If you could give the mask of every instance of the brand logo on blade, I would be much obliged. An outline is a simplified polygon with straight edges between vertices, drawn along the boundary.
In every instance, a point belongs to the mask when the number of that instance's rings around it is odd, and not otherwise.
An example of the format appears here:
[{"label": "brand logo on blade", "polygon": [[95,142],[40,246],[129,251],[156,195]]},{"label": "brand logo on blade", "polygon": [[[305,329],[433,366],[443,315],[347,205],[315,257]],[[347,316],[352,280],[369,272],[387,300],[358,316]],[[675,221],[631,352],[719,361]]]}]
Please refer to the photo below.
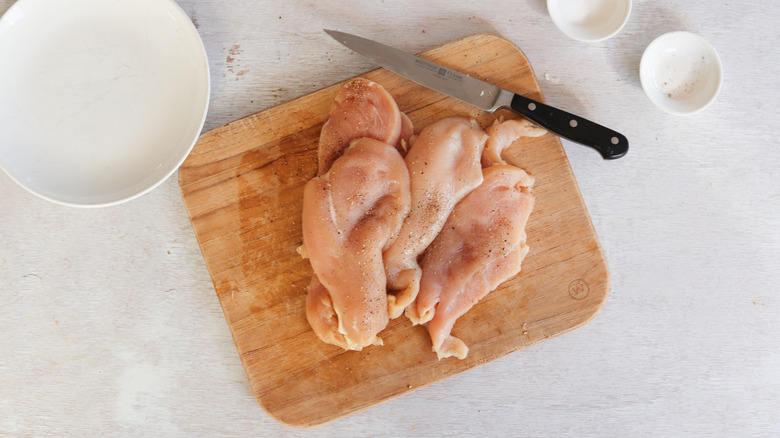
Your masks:
[{"label": "brand logo on blade", "polygon": [[421,58],[416,58],[414,61],[415,65],[422,67],[431,72],[435,73],[438,78],[449,80],[451,79],[459,82],[463,82],[464,75],[460,73],[455,71],[449,70],[434,63],[425,60]]}]

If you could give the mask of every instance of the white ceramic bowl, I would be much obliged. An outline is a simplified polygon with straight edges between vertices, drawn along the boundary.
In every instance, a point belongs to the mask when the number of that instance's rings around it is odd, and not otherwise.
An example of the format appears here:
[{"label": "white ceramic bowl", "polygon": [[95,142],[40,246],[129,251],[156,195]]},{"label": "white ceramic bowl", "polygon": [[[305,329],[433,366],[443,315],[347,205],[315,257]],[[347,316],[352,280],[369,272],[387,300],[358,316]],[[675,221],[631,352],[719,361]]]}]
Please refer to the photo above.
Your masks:
[{"label": "white ceramic bowl", "polygon": [[652,103],[667,113],[678,115],[692,114],[706,108],[716,97],[722,84],[722,67],[720,59],[714,48],[703,38],[689,32],[678,31],[665,34],[655,39],[645,50],[640,63],[640,79],[642,87]]},{"label": "white ceramic bowl", "polygon": [[210,82],[206,53],[196,30],[187,16],[172,0],[18,0],[0,19],[0,152],[0,165],[11,178],[30,191],[48,200],[73,206],[106,206],[133,199],[153,189],[174,173],[190,152],[203,126],[209,102]]},{"label": "white ceramic bowl", "polygon": [[565,34],[574,39],[587,42],[593,42],[605,40],[615,35],[623,28],[629,17],[632,5],[631,0],[547,0],[548,12],[556,26]]}]

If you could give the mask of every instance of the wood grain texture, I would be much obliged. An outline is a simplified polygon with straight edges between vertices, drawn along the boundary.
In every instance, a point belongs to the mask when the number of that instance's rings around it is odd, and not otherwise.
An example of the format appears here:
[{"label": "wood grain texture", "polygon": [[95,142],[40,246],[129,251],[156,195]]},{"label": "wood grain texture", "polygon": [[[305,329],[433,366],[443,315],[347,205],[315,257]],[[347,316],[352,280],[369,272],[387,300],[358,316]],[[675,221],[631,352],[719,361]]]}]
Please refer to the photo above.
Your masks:
[{"label": "wood grain texture", "polygon": [[[589,321],[601,308],[608,292],[608,277],[604,257],[559,139],[552,135],[518,141],[506,154],[507,160],[535,175],[536,206],[527,227],[531,251],[523,263],[523,271],[491,293],[457,322],[453,332],[471,347],[466,360],[447,359],[438,362],[425,328],[412,326],[404,316],[391,322],[381,335],[386,345],[348,352],[321,342],[314,334],[305,318],[305,294],[312,272],[309,263],[295,252],[302,240],[300,223],[303,185],[316,174],[316,154],[320,128],[328,118],[339,83],[312,94],[225,125],[203,134],[178,174],[182,194],[218,296],[257,400],[271,416],[286,424],[305,427],[318,425],[427,385],[573,329]],[[523,53],[509,41],[492,35],[475,34],[427,51],[421,56],[538,100],[544,100],[530,65]],[[362,76],[384,85],[415,124],[416,132],[436,120],[453,115],[471,115],[485,128],[497,117],[423,87],[381,68]]]}]

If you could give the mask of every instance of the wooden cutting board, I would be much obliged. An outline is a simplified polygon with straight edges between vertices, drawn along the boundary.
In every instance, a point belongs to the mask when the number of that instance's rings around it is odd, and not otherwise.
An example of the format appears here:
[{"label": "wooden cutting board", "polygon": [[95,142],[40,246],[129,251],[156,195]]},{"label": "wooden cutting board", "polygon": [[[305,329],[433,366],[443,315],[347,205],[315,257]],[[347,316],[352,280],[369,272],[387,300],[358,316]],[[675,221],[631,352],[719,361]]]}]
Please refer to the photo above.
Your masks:
[{"label": "wooden cutting board", "polygon": [[[316,337],[305,318],[305,293],[312,274],[309,262],[295,253],[302,240],[301,213],[304,184],[316,174],[318,137],[340,83],[298,99],[227,124],[202,135],[180,170],[179,179],[183,199],[240,356],[258,403],[275,419],[292,426],[311,427],[342,417],[579,327],[597,315],[608,294],[608,274],[603,254],[559,138],[551,134],[520,142],[506,152],[507,161],[525,169],[535,176],[536,206],[527,227],[530,249],[521,273],[492,292],[456,323],[453,333],[471,348],[466,360],[451,358],[438,361],[424,327],[413,327],[404,316],[394,321],[381,333],[385,346],[367,348],[360,352],[348,351],[323,343]],[[543,97],[528,60],[516,46],[498,36],[479,34],[465,37],[423,53],[423,57],[543,102]],[[452,115],[471,115],[486,128],[496,117],[418,85],[381,68],[361,76],[382,84],[414,123],[416,132],[434,121]],[[498,380],[485,382],[485,390],[500,384]]]}]

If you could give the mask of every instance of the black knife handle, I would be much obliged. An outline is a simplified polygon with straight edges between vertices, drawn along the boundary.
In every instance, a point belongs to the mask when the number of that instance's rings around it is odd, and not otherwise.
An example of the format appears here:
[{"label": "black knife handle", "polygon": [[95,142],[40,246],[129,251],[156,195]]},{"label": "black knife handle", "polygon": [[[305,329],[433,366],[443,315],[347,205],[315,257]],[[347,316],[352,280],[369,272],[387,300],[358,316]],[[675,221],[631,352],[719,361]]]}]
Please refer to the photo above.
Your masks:
[{"label": "black knife handle", "polygon": [[616,159],[624,156],[628,151],[629,145],[626,137],[617,132],[583,118],[525,97],[515,94],[511,102],[511,109],[539,125],[556,134],[570,140],[596,149],[604,159]]}]

